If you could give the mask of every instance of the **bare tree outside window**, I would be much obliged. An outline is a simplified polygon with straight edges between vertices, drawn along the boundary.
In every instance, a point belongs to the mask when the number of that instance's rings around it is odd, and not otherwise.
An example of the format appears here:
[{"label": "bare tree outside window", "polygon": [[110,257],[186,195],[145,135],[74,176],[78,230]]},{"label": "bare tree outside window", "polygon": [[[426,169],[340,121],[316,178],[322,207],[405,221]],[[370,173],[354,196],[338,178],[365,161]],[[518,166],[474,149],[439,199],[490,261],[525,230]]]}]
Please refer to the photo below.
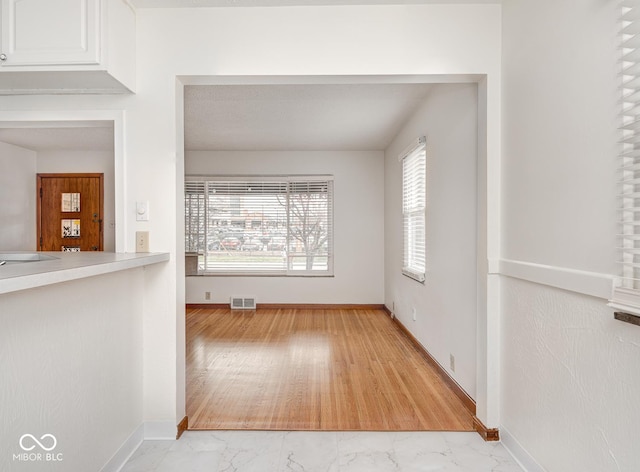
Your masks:
[{"label": "bare tree outside window", "polygon": [[[327,182],[306,182],[293,184],[287,202],[280,203],[288,206],[289,214],[289,220],[288,229],[290,238],[289,243],[289,261],[290,266],[294,265],[296,259],[305,258],[305,270],[309,271],[313,270],[315,261],[317,256],[323,256],[326,262],[329,234],[330,214],[329,216]],[[302,251],[302,256],[298,255]]]}]

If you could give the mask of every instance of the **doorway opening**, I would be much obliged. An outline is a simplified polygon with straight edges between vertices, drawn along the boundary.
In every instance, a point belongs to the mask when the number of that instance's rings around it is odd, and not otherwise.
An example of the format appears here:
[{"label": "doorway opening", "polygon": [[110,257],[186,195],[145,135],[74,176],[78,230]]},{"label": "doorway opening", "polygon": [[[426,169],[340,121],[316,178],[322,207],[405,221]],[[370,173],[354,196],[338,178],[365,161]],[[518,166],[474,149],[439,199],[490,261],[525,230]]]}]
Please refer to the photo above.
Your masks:
[{"label": "doorway opening", "polygon": [[[450,327],[441,339],[420,341],[433,347],[437,361],[455,378],[464,378],[463,384],[472,397],[480,399],[480,412],[485,415],[487,394],[475,390],[487,386],[487,362],[486,335],[481,333],[476,344],[476,326],[486,326],[486,295],[475,292],[487,287],[487,274],[477,261],[486,260],[487,248],[486,241],[482,234],[486,233],[487,188],[481,183],[486,179],[486,85],[481,77],[358,77],[253,77],[249,78],[237,77],[179,78],[177,90],[178,122],[178,177],[186,175],[236,175],[251,172],[266,175],[283,172],[283,166],[288,168],[290,173],[307,174],[310,166],[322,173],[324,159],[332,151],[328,148],[318,150],[317,145],[321,138],[313,142],[308,149],[300,149],[300,141],[295,141],[305,133],[294,127],[299,123],[288,122],[272,124],[266,121],[263,126],[251,126],[257,132],[245,134],[244,139],[224,134],[233,141],[220,145],[218,149],[191,148],[197,140],[189,139],[189,111],[186,107],[191,87],[221,87],[217,90],[199,90],[205,93],[235,94],[237,102],[243,102],[243,88],[252,90],[251,97],[260,96],[259,85],[272,88],[266,93],[277,97],[290,92],[304,98],[319,92],[319,98],[331,88],[353,91],[370,86],[400,85],[396,92],[408,84],[422,85],[424,90],[442,88],[444,97],[447,84],[470,84],[476,92],[474,106],[468,115],[475,120],[471,134],[475,145],[470,189],[473,194],[471,223],[472,249],[467,255],[468,271],[471,288],[465,292],[469,299],[468,319],[464,326],[468,332],[462,336],[456,327]],[[294,304],[308,302],[323,303],[320,299],[314,300],[295,298],[296,294],[305,293],[296,286],[296,281],[235,277],[217,277],[213,279],[193,275],[186,278],[185,291],[179,286],[178,300],[183,299],[188,304],[222,306],[234,288],[251,286],[252,292],[246,295],[257,295],[258,306],[262,303]],[[387,287],[381,289],[383,305],[404,321],[418,338],[424,335],[424,319],[414,313],[424,312],[424,306],[419,307],[421,295],[413,288],[401,289]],[[184,200],[179,192],[177,209],[179,277],[184,277]],[[382,183],[377,188],[389,188],[389,179],[393,180],[392,161],[386,153],[401,152],[396,142],[392,147],[388,140],[378,151],[385,162],[382,166]],[[225,116],[232,127],[247,118],[250,123],[257,116],[249,110],[236,107]],[[361,237],[358,244],[342,244],[336,240],[336,258],[343,256],[351,249],[368,247],[371,237]],[[335,117],[342,115],[339,107],[329,106],[325,115],[306,109],[310,116],[323,116],[322,121],[335,124]],[[471,340],[462,350],[450,364],[450,352],[443,352],[454,344],[457,337]],[[419,106],[414,100],[412,110],[405,115],[395,115],[397,128],[389,132],[393,138]],[[363,277],[354,275],[337,281],[349,291],[363,282]],[[291,136],[287,144],[266,142],[278,133],[278,125]],[[395,248],[386,247],[382,241],[384,265],[392,264]],[[209,123],[209,138],[225,128],[224,123]],[[389,228],[395,216],[384,213],[381,219],[385,228]],[[341,227],[343,234],[350,232],[336,214],[335,228]],[[271,113],[267,110],[265,116],[281,118],[282,113]],[[394,207],[392,200],[381,203],[381,207]],[[263,139],[261,148],[251,147],[258,139]],[[186,387],[185,404],[193,392]],[[307,155],[297,159],[293,158],[293,154],[302,152]],[[337,302],[328,294],[324,303]],[[337,258],[336,273],[340,273],[340,262]],[[375,272],[370,270],[361,270],[361,274]],[[214,283],[217,290],[206,289]],[[324,105],[332,100],[324,96]],[[179,182],[178,191],[185,189]],[[335,200],[337,206],[346,203]],[[405,130],[406,137],[413,132]],[[336,178],[338,192],[340,179]],[[357,179],[344,179],[351,183]],[[283,100],[290,107],[291,101]],[[378,128],[378,134],[385,134]],[[339,288],[333,294],[340,293]]]}]

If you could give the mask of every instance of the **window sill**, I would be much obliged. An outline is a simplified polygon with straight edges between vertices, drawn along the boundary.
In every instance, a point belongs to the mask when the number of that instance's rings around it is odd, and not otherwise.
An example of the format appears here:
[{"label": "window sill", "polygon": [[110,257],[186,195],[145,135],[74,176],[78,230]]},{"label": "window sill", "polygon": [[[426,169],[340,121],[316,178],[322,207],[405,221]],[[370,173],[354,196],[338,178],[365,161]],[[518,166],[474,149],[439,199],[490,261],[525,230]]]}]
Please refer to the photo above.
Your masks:
[{"label": "window sill", "polygon": [[611,300],[609,300],[608,306],[616,310],[635,315],[640,315],[640,291],[616,287],[613,291],[613,296]]},{"label": "window sill", "polygon": [[197,274],[186,275],[186,277],[255,277],[270,277],[293,278],[297,277],[310,278],[332,278],[336,276],[333,274],[293,274],[271,273],[199,273]]},{"label": "window sill", "polygon": [[403,275],[424,285],[425,283],[425,274],[417,273],[404,269],[403,268],[402,273]]}]

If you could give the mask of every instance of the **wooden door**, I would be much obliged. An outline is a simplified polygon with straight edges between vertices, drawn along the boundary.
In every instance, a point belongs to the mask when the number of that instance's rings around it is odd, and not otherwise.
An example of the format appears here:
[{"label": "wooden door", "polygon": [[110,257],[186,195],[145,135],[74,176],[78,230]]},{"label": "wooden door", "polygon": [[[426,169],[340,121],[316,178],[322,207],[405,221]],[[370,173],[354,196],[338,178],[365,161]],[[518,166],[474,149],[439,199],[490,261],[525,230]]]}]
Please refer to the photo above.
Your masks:
[{"label": "wooden door", "polygon": [[103,251],[103,174],[38,174],[37,178],[38,224],[38,242],[40,251],[65,251],[69,252],[88,251]]}]

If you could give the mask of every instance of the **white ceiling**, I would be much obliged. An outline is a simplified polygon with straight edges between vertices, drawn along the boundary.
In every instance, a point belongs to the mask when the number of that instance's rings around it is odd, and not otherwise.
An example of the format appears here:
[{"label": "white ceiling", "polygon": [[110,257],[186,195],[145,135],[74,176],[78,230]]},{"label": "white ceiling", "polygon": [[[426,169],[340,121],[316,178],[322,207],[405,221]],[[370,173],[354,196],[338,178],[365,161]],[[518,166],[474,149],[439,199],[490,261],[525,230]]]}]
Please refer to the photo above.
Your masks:
[{"label": "white ceiling", "polygon": [[57,124],[45,124],[35,127],[12,127],[6,124],[0,126],[0,141],[38,152],[49,151],[114,151],[114,133],[112,124],[103,124],[95,123],[90,126],[85,125],[73,126],[65,126]]},{"label": "white ceiling", "polygon": [[[207,150],[384,150],[402,126],[425,98],[433,84],[307,84],[303,85],[198,85],[185,87],[185,149],[189,151]],[[68,122],[19,124],[5,122],[0,124],[0,141],[38,152],[53,150],[81,151],[86,150],[113,151],[113,124],[109,122],[94,122],[78,123]]]},{"label": "white ceiling", "polygon": [[337,85],[237,85],[185,86],[185,150],[384,150],[416,108],[425,98],[432,85],[426,84],[341,84]]},{"label": "white ceiling", "polygon": [[499,4],[504,0],[128,0],[135,8],[181,8],[204,7],[265,7],[288,6],[319,6],[342,5],[383,5],[428,4]]},{"label": "white ceiling", "polygon": [[[425,97],[431,87],[427,84],[369,84],[365,85],[226,85],[185,87],[185,150],[381,150],[386,148],[401,126]],[[86,124],[39,124],[29,127],[0,123],[0,141],[12,144],[39,152],[47,150],[96,150],[113,151],[113,125],[97,122]],[[488,4],[501,3],[503,0],[128,0],[135,8],[246,7],[412,4],[452,4],[463,3]]]}]

